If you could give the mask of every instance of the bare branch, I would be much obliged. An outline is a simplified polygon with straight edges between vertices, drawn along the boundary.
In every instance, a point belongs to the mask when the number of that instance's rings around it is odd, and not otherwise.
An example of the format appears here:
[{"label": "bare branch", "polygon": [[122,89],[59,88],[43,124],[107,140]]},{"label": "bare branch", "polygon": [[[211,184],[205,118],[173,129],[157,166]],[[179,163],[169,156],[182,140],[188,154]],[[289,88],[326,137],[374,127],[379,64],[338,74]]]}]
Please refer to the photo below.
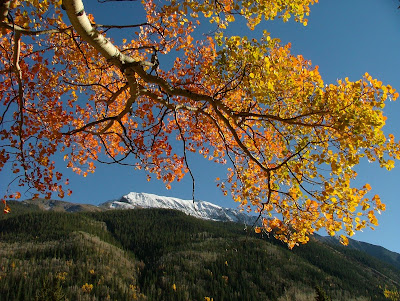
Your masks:
[{"label": "bare branch", "polygon": [[176,111],[174,111],[174,115],[175,121],[178,127],[180,136],[182,140],[183,144],[183,151],[185,164],[189,171],[192,181],[192,196],[193,204],[195,201],[195,179],[192,172],[187,159],[186,144],[186,140],[183,134],[183,132],[178,120]]},{"label": "bare branch", "polygon": [[68,31],[72,29],[72,26],[71,26],[64,28],[58,28],[42,30],[35,30],[27,29],[15,24],[3,22],[0,22],[0,28],[6,28],[27,36],[34,36],[50,34],[57,33],[63,33]]},{"label": "bare branch", "polygon": [[125,25],[106,25],[94,23],[92,23],[93,28],[97,29],[98,28],[119,29],[130,28],[134,28],[144,26],[150,26],[154,27],[152,25],[146,22],[144,23],[139,24]]}]

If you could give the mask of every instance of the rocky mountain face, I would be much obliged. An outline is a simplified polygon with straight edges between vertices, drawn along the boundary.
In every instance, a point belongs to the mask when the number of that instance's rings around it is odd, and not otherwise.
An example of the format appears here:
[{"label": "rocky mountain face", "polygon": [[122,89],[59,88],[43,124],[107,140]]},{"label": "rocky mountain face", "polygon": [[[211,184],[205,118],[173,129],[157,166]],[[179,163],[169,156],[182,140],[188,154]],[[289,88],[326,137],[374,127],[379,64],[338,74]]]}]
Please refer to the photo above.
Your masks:
[{"label": "rocky mountain face", "polygon": [[67,212],[94,212],[103,211],[103,209],[95,205],[85,204],[74,203],[57,200],[46,199],[42,198],[35,199],[30,199],[19,202],[23,207],[29,208],[38,207],[38,209],[46,211]]},{"label": "rocky mountain face", "polygon": [[132,192],[116,200],[107,202],[99,205],[100,208],[113,209],[124,209],[147,208],[151,208],[174,209],[183,212],[188,215],[199,218],[209,220],[241,223],[251,225],[256,221],[256,217],[247,214],[236,209],[222,207],[212,203],[204,201],[183,200],[178,198],[161,196],[147,193],[140,193]]}]

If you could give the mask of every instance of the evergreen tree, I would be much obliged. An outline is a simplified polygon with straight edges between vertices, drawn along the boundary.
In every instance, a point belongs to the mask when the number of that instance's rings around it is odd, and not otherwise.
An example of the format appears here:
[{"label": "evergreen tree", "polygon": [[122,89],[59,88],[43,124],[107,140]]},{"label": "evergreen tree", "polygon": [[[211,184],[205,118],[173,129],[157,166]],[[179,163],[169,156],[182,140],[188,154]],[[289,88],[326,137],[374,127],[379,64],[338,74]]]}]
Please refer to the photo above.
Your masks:
[{"label": "evergreen tree", "polygon": [[316,286],[315,289],[317,296],[316,294],[315,300],[318,301],[332,301],[332,300],[327,294],[323,288],[319,286]]}]

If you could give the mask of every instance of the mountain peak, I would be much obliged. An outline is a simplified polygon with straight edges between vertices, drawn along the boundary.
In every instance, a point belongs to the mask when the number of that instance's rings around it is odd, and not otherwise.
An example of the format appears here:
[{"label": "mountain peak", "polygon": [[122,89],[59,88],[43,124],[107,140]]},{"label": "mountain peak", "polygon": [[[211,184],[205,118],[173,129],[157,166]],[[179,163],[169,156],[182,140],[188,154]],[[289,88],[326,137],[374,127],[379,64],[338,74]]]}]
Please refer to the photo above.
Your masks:
[{"label": "mountain peak", "polygon": [[198,218],[217,221],[233,222],[250,224],[254,223],[255,217],[249,215],[236,209],[229,208],[225,208],[209,202],[203,201],[184,200],[179,198],[162,196],[148,193],[143,193],[131,192],[117,200],[106,202],[100,206],[105,207],[108,209],[123,209],[146,208],[156,208],[173,209],[181,211],[187,214]]}]

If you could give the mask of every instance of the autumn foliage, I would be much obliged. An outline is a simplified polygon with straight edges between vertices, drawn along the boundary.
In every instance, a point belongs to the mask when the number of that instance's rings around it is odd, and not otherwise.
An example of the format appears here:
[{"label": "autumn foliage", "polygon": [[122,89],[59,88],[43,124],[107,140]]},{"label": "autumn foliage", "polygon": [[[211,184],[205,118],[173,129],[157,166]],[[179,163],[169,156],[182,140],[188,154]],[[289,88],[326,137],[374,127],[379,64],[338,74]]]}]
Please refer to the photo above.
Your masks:
[{"label": "autumn foliage", "polygon": [[[60,197],[72,193],[65,186],[69,183],[56,168],[54,156],[61,152],[67,167],[84,176],[95,171],[95,162],[127,164],[163,180],[167,186],[191,172],[186,152],[198,152],[208,159],[227,165],[228,177],[217,184],[245,209],[259,213],[264,226],[255,230],[271,232],[291,247],[308,241],[310,234],[324,228],[332,235],[340,231],[344,243],[355,231],[378,224],[375,213],[386,208],[378,196],[366,196],[371,186],[352,187],[351,182],[357,175],[353,168],[364,157],[389,170],[400,155],[400,146],[391,135],[385,136],[382,130],[386,119],[382,111],[387,99],[395,100],[398,96],[394,89],[366,74],[359,81],[339,80],[336,84],[325,85],[316,67],[301,56],[292,56],[289,45],[282,45],[267,32],[258,40],[239,36],[228,36],[224,30],[233,22],[245,22],[251,30],[261,22],[279,17],[286,21],[291,17],[306,25],[310,7],[317,0],[255,1],[246,0],[196,1],[142,1],[146,23],[122,25],[98,25],[94,16],[84,10],[82,0],[0,1],[0,60],[1,122],[0,170],[11,168],[15,176],[14,182],[37,195],[42,194],[49,198],[54,192]],[[119,43],[113,42],[111,28],[130,31],[131,40],[124,39]],[[203,28],[201,22],[214,25],[215,32],[198,37],[194,33],[195,28]],[[20,192],[10,191],[2,198],[8,212],[6,200],[20,197]],[[181,146],[178,150],[176,139]]]}]

